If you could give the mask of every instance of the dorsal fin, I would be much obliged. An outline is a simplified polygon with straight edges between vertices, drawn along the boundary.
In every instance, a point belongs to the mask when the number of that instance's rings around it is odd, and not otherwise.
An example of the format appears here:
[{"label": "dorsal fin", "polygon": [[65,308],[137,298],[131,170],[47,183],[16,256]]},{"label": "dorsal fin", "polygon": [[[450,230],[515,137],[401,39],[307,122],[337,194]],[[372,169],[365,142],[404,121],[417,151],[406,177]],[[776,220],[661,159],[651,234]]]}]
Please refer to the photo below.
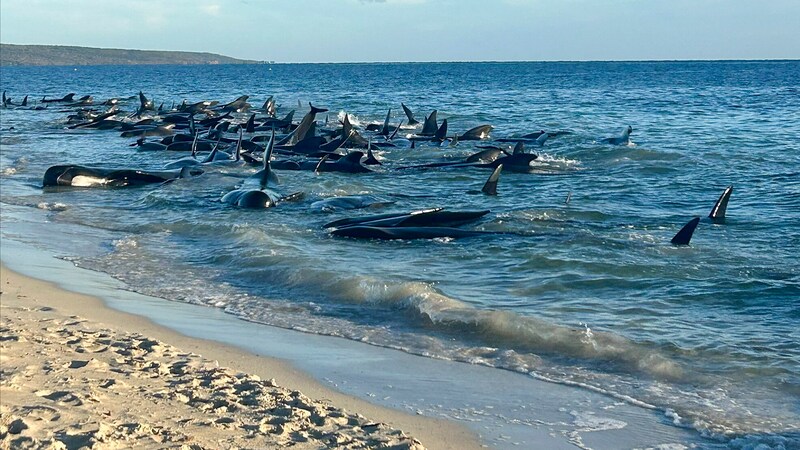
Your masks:
[{"label": "dorsal fin", "polygon": [[195,134],[192,142],[191,149],[191,154],[192,158],[196,159],[197,151],[197,146],[198,136],[199,135]]},{"label": "dorsal fin", "polygon": [[354,131],[351,123],[349,119],[349,114],[345,113],[344,119],[342,121],[342,136],[344,140],[343,144],[353,135]]},{"label": "dorsal fin", "polygon": [[255,119],[256,115],[257,114],[253,113],[248,120],[245,127],[245,131],[249,133],[253,133],[255,130]]},{"label": "dorsal fin", "polygon": [[21,102],[21,106],[27,106],[28,99],[28,95],[26,95],[23,99],[22,104]]},{"label": "dorsal fin", "polygon": [[242,128],[239,128],[239,135],[236,144],[234,159],[236,162],[240,161],[241,157],[241,153],[243,136],[243,132]]},{"label": "dorsal fin", "polygon": [[427,136],[431,136],[435,135],[438,129],[437,116],[437,110],[434,110],[430,115],[426,117],[423,127],[422,132],[421,130],[420,135]]},{"label": "dorsal fin", "polygon": [[263,161],[263,173],[260,182],[260,186],[262,190],[268,186],[269,180],[277,184],[279,181],[276,175],[271,171],[271,160],[274,148],[275,138],[275,132],[273,128],[270,139],[264,152]]},{"label": "dorsal fin", "polygon": [[391,107],[388,111],[386,116],[382,127],[379,133],[380,135],[384,135],[385,136],[389,134],[389,123],[391,115]]},{"label": "dorsal fin", "polygon": [[396,136],[400,129],[403,124],[403,120],[401,120],[399,124],[397,126],[394,131],[388,139],[389,141],[393,140]]},{"label": "dorsal fin", "polygon": [[291,110],[282,120],[284,122],[291,122],[295,113],[295,110]]},{"label": "dorsal fin", "polygon": [[671,243],[674,245],[689,245],[695,230],[700,221],[700,217],[696,217],[691,220],[672,238]]},{"label": "dorsal fin", "polygon": [[194,118],[194,113],[190,113],[189,118],[189,128],[190,134],[196,136],[197,134],[196,126]]},{"label": "dorsal fin", "polygon": [[419,122],[413,118],[413,113],[407,106],[402,103],[401,102],[401,107],[402,107],[408,119],[408,124],[412,126],[418,124]]},{"label": "dorsal fin", "polygon": [[499,164],[494,170],[483,187],[481,191],[488,195],[497,195],[497,187],[499,179],[501,173],[503,168],[503,164]]},{"label": "dorsal fin", "polygon": [[447,135],[447,131],[448,123],[447,119],[444,119],[441,125],[436,132],[434,138],[440,142],[445,140]]},{"label": "dorsal fin", "polygon": [[372,151],[371,145],[368,145],[367,154],[367,158],[364,163],[366,165],[382,165],[382,163],[378,160],[375,157]]},{"label": "dorsal fin", "polygon": [[539,146],[543,146],[545,143],[549,138],[549,134],[545,132],[544,131],[536,140],[536,144]]},{"label": "dorsal fin", "polygon": [[202,162],[205,163],[213,162],[216,156],[221,140],[221,136],[217,141],[212,149],[212,150]]},{"label": "dorsal fin", "polygon": [[330,155],[326,154],[320,160],[315,168],[314,172],[317,173],[319,173],[322,166],[327,162],[329,156]]},{"label": "dorsal fin", "polygon": [[520,142],[517,142],[513,150],[512,154],[521,154],[525,153],[524,144],[521,140]]},{"label": "dorsal fin", "polygon": [[454,134],[453,138],[450,142],[449,147],[456,147],[458,144],[459,138],[457,134]]},{"label": "dorsal fin", "polygon": [[715,204],[710,213],[708,217],[712,219],[712,221],[717,222],[724,222],[726,212],[729,200],[731,195],[733,191],[733,186],[728,186],[721,195]]}]

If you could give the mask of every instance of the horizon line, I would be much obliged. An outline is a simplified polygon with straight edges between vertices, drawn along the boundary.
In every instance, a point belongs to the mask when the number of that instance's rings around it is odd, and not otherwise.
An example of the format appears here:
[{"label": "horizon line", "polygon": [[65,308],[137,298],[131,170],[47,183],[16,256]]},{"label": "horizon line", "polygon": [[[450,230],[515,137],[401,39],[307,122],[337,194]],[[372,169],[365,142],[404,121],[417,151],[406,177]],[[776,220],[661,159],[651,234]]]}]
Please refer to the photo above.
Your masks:
[{"label": "horizon line", "polygon": [[660,59],[656,58],[604,59],[519,59],[455,60],[427,60],[405,61],[281,61],[265,59],[253,59],[227,55],[210,51],[180,50],[162,50],[112,47],[95,47],[79,45],[61,44],[27,44],[7,43],[0,42],[3,45],[32,46],[69,47],[91,49],[154,52],[166,52],[210,54],[257,64],[399,64],[486,63],[574,63],[615,62],[781,62],[800,61],[800,57],[759,58],[755,57],[731,58],[712,58],[708,59],[690,58],[668,58]]}]

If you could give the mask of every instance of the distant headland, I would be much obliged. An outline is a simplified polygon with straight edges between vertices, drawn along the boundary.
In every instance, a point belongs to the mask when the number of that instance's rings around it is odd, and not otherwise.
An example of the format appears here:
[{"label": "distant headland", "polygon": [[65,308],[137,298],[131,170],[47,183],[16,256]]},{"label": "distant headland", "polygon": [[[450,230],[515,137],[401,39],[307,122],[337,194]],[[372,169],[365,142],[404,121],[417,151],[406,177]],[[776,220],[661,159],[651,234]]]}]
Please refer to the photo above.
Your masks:
[{"label": "distant headland", "polygon": [[263,61],[244,60],[211,53],[118,49],[46,45],[32,45],[0,44],[0,66],[61,66],[84,65],[133,65],[156,64],[199,65],[214,64],[259,64]]}]

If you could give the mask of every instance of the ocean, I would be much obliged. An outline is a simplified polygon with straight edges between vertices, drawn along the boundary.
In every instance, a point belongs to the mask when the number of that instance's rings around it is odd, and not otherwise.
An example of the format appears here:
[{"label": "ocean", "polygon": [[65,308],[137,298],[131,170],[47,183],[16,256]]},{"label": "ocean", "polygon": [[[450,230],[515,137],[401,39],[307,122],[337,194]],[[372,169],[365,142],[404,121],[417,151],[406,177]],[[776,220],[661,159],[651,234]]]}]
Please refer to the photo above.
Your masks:
[{"label": "ocean", "polygon": [[[240,165],[208,165],[204,175],[163,185],[115,189],[41,188],[44,171],[55,164],[158,169],[186,154],[138,151],[117,131],[67,130],[68,109],[54,104],[44,110],[0,109],[0,204],[3,210],[3,236],[52,249],[76,265],[110,274],[132,291],[221,310],[244,321],[354,340],[432,358],[463,362],[590,389],[629,403],[663,411],[675,423],[725,446],[800,447],[800,61],[717,61],[711,62],[419,63],[373,64],[274,64],[235,66],[2,67],[0,85],[15,100],[90,94],[96,99],[124,98],[123,107],[132,112],[139,100],[128,99],[140,91],[167,108],[182,101],[219,100],[224,103],[246,93],[255,107],[274,94],[280,117],[295,108],[298,120],[311,103],[331,110],[318,116],[320,129],[348,116],[357,127],[381,122],[391,107],[393,126],[405,117],[399,104],[408,104],[420,121],[434,109],[453,135],[482,124],[493,124],[491,139],[519,136],[541,130],[557,133],[539,148],[530,173],[503,172],[496,197],[479,193],[490,172],[480,168],[394,169],[405,166],[465,158],[490,141],[459,141],[457,146],[409,145],[404,128],[394,146],[375,153],[384,163],[372,173],[357,174],[278,171],[281,193],[304,192],[306,198],[264,210],[243,210],[221,203],[219,199],[257,169]],[[338,218],[436,207],[491,211],[482,221],[464,228],[504,233],[453,239],[382,241],[332,237],[321,225]],[[671,237],[694,216],[705,218],[727,185],[734,188],[724,225],[702,220],[689,246],[670,246]],[[313,202],[341,195],[373,195],[385,205],[364,210],[320,210]],[[632,126],[630,145],[607,145],[601,140]],[[46,215],[43,224],[22,220],[27,213]]]}]

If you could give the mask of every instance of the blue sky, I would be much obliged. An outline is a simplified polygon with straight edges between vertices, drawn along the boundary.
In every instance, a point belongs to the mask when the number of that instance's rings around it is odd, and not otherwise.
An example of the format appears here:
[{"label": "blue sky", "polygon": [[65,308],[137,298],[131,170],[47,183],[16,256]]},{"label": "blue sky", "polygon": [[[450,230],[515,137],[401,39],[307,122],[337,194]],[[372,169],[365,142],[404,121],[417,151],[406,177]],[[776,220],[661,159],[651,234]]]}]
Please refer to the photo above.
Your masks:
[{"label": "blue sky", "polygon": [[289,62],[533,60],[748,59],[800,58],[800,0],[341,0],[1,0],[0,5],[0,39],[3,43],[68,45],[165,50],[206,51],[240,58]]}]

